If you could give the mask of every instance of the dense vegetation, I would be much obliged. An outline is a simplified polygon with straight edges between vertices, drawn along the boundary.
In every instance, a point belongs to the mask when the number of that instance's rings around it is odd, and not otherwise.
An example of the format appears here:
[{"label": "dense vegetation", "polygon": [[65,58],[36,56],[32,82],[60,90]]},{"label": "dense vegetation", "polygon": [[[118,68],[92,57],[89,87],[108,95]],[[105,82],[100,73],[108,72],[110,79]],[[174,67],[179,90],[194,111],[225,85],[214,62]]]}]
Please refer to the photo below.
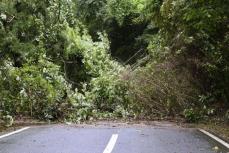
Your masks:
[{"label": "dense vegetation", "polygon": [[184,117],[189,121],[196,121],[207,117],[219,115],[229,120],[229,26],[229,1],[224,0],[93,0],[0,0],[0,110],[0,118],[24,116],[30,116],[34,118],[45,120],[64,120],[79,121],[114,117],[149,118]]}]

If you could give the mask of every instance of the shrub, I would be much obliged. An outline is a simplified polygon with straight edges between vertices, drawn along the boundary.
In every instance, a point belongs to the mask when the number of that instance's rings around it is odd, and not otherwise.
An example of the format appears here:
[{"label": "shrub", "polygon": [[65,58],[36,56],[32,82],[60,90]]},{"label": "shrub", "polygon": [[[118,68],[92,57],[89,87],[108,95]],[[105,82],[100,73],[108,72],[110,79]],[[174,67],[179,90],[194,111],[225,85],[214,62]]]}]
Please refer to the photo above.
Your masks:
[{"label": "shrub", "polygon": [[87,104],[88,107],[80,106],[78,113],[77,111],[78,117],[85,113],[82,118],[89,118],[86,116],[91,116],[93,110],[100,112],[107,112],[107,114],[111,113],[115,111],[117,107],[125,109],[127,101],[127,89],[124,82],[121,81],[120,77],[120,73],[126,69],[117,62],[112,59],[109,53],[109,42],[105,34],[99,34],[100,38],[100,41],[94,42],[88,34],[86,30],[80,32],[79,28],[73,28],[67,27],[65,32],[62,34],[65,38],[66,43],[65,44],[65,54],[73,56],[71,55],[81,56],[84,67],[86,72],[87,72],[85,77],[90,78],[88,82],[84,82],[85,86],[84,85],[83,90],[79,90],[79,92],[83,98],[77,100],[81,101],[81,103]]},{"label": "shrub", "polygon": [[104,111],[114,112],[115,111],[117,107],[126,107],[127,103],[128,103],[127,94],[127,89],[124,82],[122,82],[119,78],[118,74],[115,74],[113,71],[113,74],[108,72],[109,73],[102,73],[100,77],[92,79],[91,84],[90,82],[91,89],[89,92],[91,98],[90,100],[96,105],[97,109]]},{"label": "shrub", "polygon": [[145,68],[141,68],[136,70],[131,73],[130,78],[130,98],[135,105],[143,107],[139,109],[139,114],[144,114],[149,116],[173,116],[177,114],[181,115],[184,109],[190,106],[194,105],[197,99],[198,91],[194,85],[190,80],[188,73],[177,71],[174,69],[170,69],[166,68],[166,64],[162,65],[149,64]]},{"label": "shrub", "polygon": [[190,109],[185,109],[184,111],[184,115],[185,119],[189,122],[196,122],[201,119],[202,115],[201,117],[201,114],[198,114],[200,113],[192,108]]},{"label": "shrub", "polygon": [[20,68],[16,68],[11,66],[10,64],[4,69],[4,73],[2,73],[1,86],[1,97],[0,102],[4,112],[8,112],[12,115],[29,115],[32,117],[43,119],[50,119],[62,117],[62,112],[60,105],[66,102],[66,98],[65,96],[68,86],[66,82],[63,77],[59,73],[59,67],[45,60],[41,59],[38,65],[32,64],[34,65],[27,64]]}]

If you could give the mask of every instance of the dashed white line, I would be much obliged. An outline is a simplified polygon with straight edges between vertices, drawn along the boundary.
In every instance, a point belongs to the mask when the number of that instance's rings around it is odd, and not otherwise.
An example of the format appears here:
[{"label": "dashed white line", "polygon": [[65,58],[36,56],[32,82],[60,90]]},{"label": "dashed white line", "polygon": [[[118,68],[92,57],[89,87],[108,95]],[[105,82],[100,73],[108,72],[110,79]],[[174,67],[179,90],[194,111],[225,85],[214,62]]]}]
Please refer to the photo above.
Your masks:
[{"label": "dashed white line", "polygon": [[223,140],[208,132],[202,129],[200,129],[198,130],[210,137],[224,146],[228,149],[229,149],[229,144]]},{"label": "dashed white line", "polygon": [[115,145],[118,138],[118,134],[113,134],[111,138],[110,139],[110,140],[105,149],[103,152],[104,153],[111,153]]},{"label": "dashed white line", "polygon": [[31,127],[26,127],[21,129],[20,129],[10,133],[0,136],[0,139],[10,136],[14,134],[16,134],[26,130],[30,128]]}]

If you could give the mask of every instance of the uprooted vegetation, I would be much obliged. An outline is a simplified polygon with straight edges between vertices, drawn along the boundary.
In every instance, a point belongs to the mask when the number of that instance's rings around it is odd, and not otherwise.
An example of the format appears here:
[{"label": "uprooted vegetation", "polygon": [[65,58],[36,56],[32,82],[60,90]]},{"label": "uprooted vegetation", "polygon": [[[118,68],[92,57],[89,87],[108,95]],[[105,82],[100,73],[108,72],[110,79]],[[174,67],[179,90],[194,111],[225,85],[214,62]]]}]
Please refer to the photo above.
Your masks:
[{"label": "uprooted vegetation", "polygon": [[213,116],[219,116],[225,120],[229,120],[229,101],[228,41],[228,1],[145,0],[78,0],[74,1],[54,0],[49,1],[43,0],[2,0],[0,6],[0,115],[2,119],[18,116],[30,116],[37,119],[46,120],[65,120],[78,121],[109,118],[144,118],[148,119],[169,117],[182,117],[191,122],[195,122],[201,119],[207,119]]}]

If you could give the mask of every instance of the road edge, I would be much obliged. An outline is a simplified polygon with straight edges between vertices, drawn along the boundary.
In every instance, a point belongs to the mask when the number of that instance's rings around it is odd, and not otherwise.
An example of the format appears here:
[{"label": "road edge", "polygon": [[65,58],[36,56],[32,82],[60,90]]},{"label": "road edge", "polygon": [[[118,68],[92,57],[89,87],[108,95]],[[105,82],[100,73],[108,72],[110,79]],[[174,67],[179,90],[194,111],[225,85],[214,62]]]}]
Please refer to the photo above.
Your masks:
[{"label": "road edge", "polygon": [[214,135],[209,132],[205,131],[207,130],[202,129],[198,129],[200,132],[215,140],[216,141],[227,148],[228,150],[229,148],[229,143],[228,143],[225,141]]},{"label": "road edge", "polygon": [[31,127],[25,127],[23,128],[12,132],[2,135],[0,135],[0,139],[13,135],[24,131],[30,128]]}]

